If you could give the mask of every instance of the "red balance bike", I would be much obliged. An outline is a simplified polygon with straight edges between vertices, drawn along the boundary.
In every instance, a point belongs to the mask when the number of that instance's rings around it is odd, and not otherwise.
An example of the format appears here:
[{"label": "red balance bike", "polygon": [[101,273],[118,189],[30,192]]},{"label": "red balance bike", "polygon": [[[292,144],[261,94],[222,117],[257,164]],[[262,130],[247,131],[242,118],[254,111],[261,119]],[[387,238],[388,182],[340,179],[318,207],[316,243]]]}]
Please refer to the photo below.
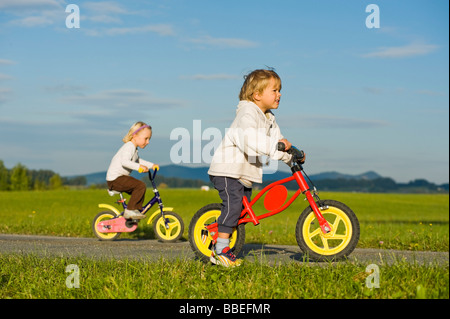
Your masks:
[{"label": "red balance bike", "polygon": [[[303,170],[304,152],[293,147],[287,152],[293,155],[292,176],[272,183],[264,188],[249,202],[245,196],[243,200],[243,207],[237,227],[233,231],[230,238],[230,247],[236,256],[240,253],[245,241],[245,225],[250,222],[257,226],[261,220],[280,213],[291,205],[296,198],[301,194],[305,195],[309,205],[300,215],[296,227],[296,240],[304,255],[311,260],[319,261],[328,260],[338,260],[347,257],[355,248],[359,240],[360,230],[359,222],[355,214],[349,207],[342,203],[334,200],[320,200],[316,188]],[[189,225],[189,238],[190,244],[197,257],[206,262],[210,260],[211,252],[217,240],[218,234],[218,225],[216,221],[221,212],[221,203],[214,203],[205,206],[196,212]],[[252,206],[265,195],[264,206],[267,212],[257,216]],[[291,181],[297,181],[298,189],[288,200],[288,191],[284,184]],[[284,152],[284,143],[278,143],[278,149]],[[312,191],[305,179],[304,174],[313,187]]]}]

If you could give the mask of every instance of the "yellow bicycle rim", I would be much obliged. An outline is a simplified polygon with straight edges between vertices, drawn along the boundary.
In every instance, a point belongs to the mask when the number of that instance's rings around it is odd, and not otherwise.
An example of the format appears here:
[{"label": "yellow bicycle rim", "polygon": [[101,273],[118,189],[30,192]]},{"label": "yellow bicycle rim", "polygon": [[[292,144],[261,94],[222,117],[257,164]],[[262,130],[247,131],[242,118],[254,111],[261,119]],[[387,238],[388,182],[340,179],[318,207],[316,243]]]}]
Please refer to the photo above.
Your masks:
[{"label": "yellow bicycle rim", "polygon": [[160,238],[166,240],[171,240],[177,238],[177,237],[180,233],[181,229],[181,225],[178,219],[173,216],[169,215],[165,215],[166,219],[168,219],[168,224],[169,228],[167,229],[165,226],[164,220],[161,216],[158,220],[156,226],[156,230]]},{"label": "yellow bicycle rim", "polygon": [[[220,216],[221,212],[220,210],[211,210],[202,215],[197,221],[194,228],[194,241],[198,249],[203,255],[207,256],[211,256],[211,251],[209,247],[213,238],[207,231],[206,225],[208,225],[215,222],[218,217]],[[237,231],[238,230],[234,229],[230,237],[230,248],[233,248],[235,244],[237,235]]]},{"label": "yellow bicycle rim", "polygon": [[313,212],[310,213],[305,220],[302,231],[305,242],[310,249],[316,253],[327,256],[336,254],[343,250],[349,243],[352,237],[352,224],[348,216],[343,211],[338,208],[329,206],[329,208],[321,211],[322,215],[329,223],[332,229],[329,233],[325,234],[322,232],[318,222]]}]

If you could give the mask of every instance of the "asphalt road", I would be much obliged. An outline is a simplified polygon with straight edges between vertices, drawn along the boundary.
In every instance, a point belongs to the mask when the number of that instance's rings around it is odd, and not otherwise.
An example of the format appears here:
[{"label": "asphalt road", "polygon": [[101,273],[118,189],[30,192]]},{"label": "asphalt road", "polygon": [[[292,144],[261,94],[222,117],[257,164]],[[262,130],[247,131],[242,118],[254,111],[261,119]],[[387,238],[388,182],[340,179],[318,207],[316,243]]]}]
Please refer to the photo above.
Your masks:
[{"label": "asphalt road", "polygon": [[[161,258],[168,259],[194,259],[194,254],[190,247],[188,242],[184,241],[168,244],[153,240],[120,239],[111,242],[103,241],[93,238],[78,238],[45,236],[0,234],[0,253],[33,254],[45,257],[85,257],[99,259],[125,259],[138,259],[146,261],[156,261]],[[405,251],[378,249],[356,249],[348,258],[351,262],[360,262],[366,264],[374,263],[378,265],[391,264],[401,261],[422,264],[430,264],[449,265],[449,252]],[[301,264],[305,263],[302,253],[298,246],[276,245],[246,244],[239,257],[252,262],[256,259],[265,263],[272,265],[283,263],[296,263]],[[329,263],[316,263],[308,262],[308,265],[326,265]]]}]

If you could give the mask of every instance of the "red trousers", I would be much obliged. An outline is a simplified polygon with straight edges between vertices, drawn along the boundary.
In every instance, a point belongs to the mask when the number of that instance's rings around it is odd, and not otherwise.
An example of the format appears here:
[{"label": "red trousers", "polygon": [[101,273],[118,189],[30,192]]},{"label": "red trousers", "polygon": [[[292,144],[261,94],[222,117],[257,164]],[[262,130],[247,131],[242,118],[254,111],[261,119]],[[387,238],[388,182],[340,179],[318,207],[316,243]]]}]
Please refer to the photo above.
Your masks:
[{"label": "red trousers", "polygon": [[120,192],[124,192],[131,195],[131,196],[127,205],[127,209],[132,210],[142,210],[142,206],[145,198],[146,188],[146,184],[142,181],[140,181],[133,177],[129,176],[121,176],[113,181],[107,181],[108,186],[110,190],[114,190]]}]

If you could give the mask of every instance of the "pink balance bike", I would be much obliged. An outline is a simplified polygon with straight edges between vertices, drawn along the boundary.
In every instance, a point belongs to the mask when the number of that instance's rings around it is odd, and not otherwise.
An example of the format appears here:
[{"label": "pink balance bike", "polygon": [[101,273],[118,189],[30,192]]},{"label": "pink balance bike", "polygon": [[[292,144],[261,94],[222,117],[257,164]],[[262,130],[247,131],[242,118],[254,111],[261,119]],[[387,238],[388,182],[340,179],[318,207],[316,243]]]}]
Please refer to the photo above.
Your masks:
[{"label": "pink balance bike", "polygon": [[[147,215],[151,207],[158,203],[158,209],[153,212],[147,220],[147,224],[153,224],[153,230],[155,235],[160,241],[167,242],[174,242],[178,240],[182,237],[184,230],[184,224],[182,219],[177,213],[173,212],[173,208],[164,206],[158,190],[155,183],[155,176],[158,170],[155,170],[153,176],[149,170],[148,176],[152,184],[154,196],[143,208],[141,213]],[[120,192],[107,190],[110,196],[119,195],[120,199],[116,203],[122,207],[122,212],[110,204],[99,204],[99,207],[108,209],[108,211],[101,212],[96,215],[92,223],[92,228],[95,235],[101,240],[114,240],[118,238],[121,233],[135,231],[140,220],[134,219],[124,219],[123,214],[126,206],[126,200]]]},{"label": "pink balance bike", "polygon": [[[303,170],[304,152],[293,147],[287,152],[293,155],[292,176],[272,183],[264,188],[249,202],[245,196],[243,200],[243,207],[237,227],[233,231],[230,238],[230,247],[236,256],[240,253],[245,241],[245,225],[250,222],[257,226],[261,220],[282,212],[291,205],[300,194],[304,194],[309,205],[300,215],[296,227],[296,240],[304,255],[311,260],[318,261],[344,259],[354,250],[359,240],[360,230],[359,222],[355,214],[349,207],[342,203],[334,200],[320,200],[316,188]],[[189,240],[191,247],[198,258],[206,262],[210,260],[211,251],[217,241],[218,233],[218,225],[216,220],[221,213],[221,203],[213,203],[205,206],[196,212],[189,225]],[[265,194],[264,205],[267,212],[257,216],[252,206]],[[288,190],[283,184],[292,181],[297,181],[298,189],[288,200]],[[278,149],[284,152],[284,144],[279,142]],[[313,187],[312,191],[303,175],[305,175]]]}]

